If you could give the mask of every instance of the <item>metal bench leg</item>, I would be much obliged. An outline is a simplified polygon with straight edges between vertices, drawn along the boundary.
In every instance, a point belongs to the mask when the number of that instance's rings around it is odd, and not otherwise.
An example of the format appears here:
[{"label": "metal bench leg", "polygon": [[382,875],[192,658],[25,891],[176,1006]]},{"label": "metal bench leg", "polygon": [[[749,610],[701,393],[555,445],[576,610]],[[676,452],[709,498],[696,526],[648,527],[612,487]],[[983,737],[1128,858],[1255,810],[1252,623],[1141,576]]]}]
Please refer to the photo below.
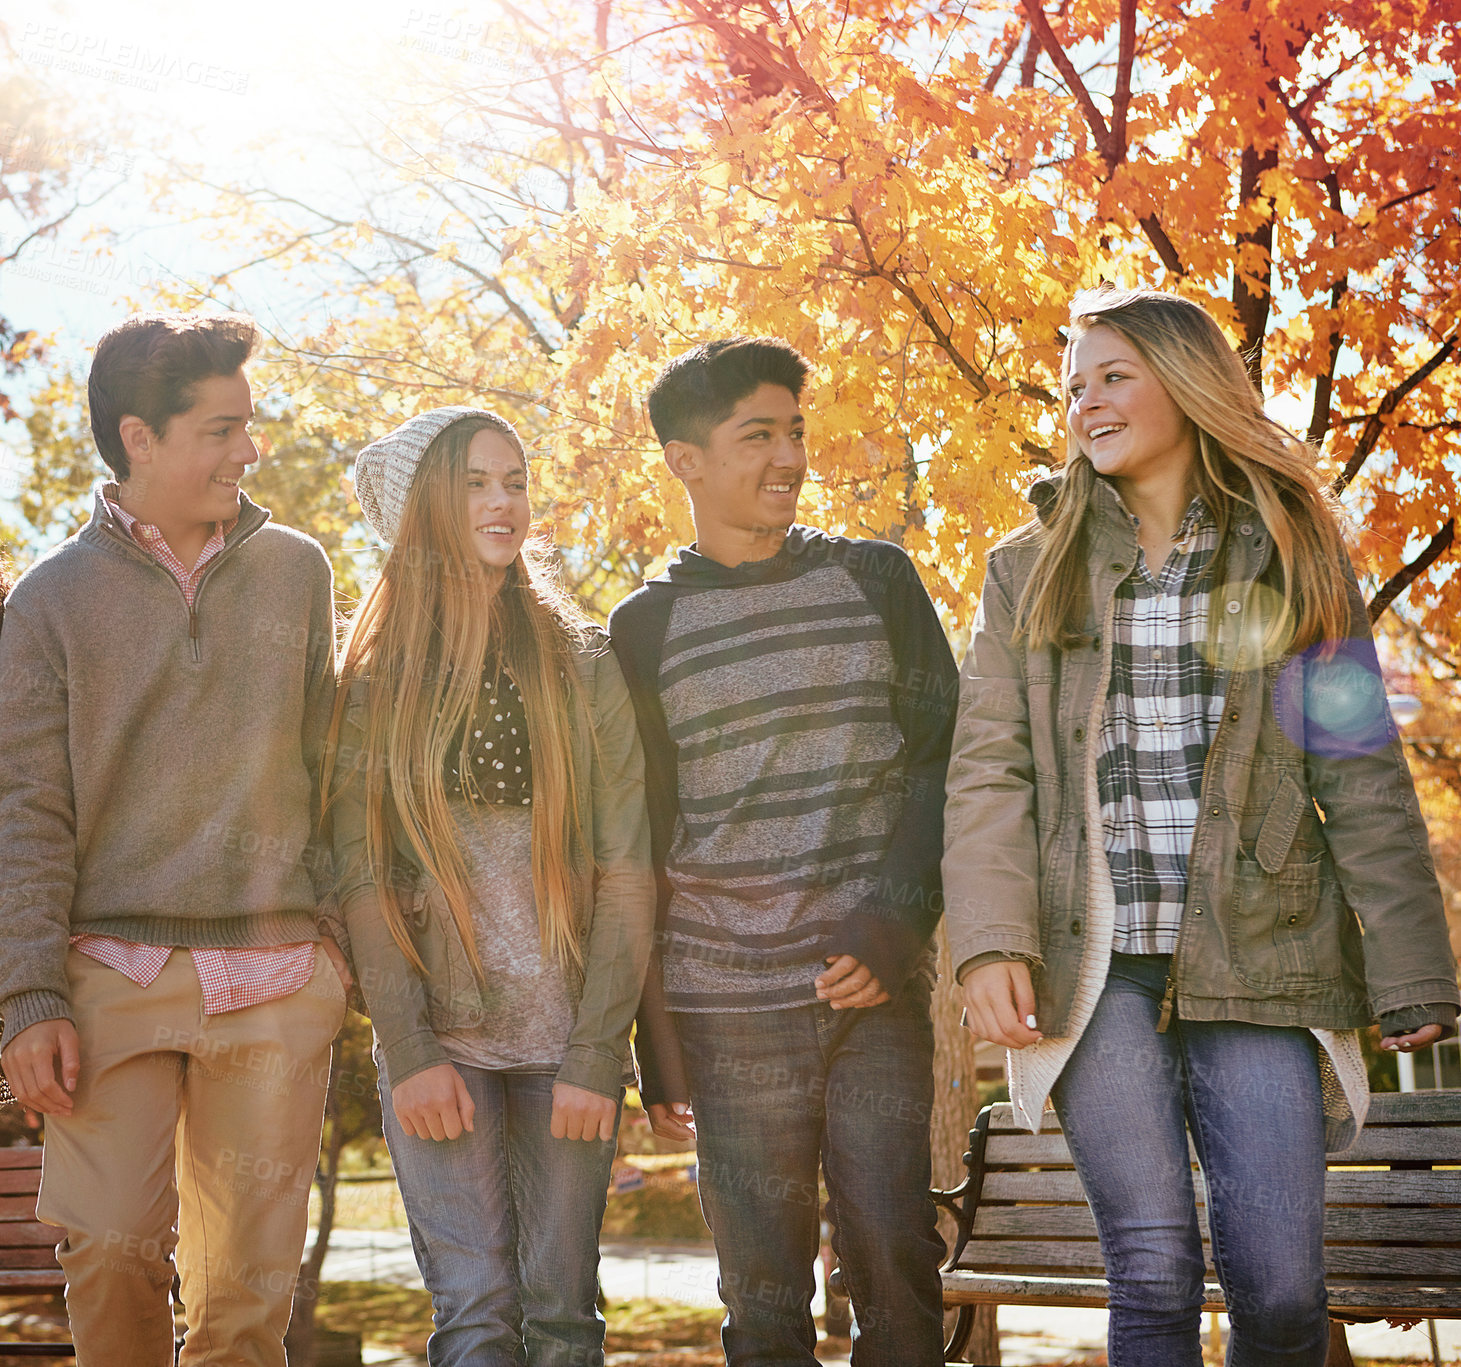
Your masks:
[{"label": "metal bench leg", "polygon": [[1328,1352],[1325,1362],[1325,1367],[1355,1367],[1347,1342],[1345,1324],[1336,1320],[1330,1320],[1330,1339]]},{"label": "metal bench leg", "polygon": [[962,1361],[962,1355],[966,1348],[973,1327],[975,1306],[962,1304],[957,1310],[956,1317],[944,1349],[944,1362],[949,1363],[957,1363]]}]

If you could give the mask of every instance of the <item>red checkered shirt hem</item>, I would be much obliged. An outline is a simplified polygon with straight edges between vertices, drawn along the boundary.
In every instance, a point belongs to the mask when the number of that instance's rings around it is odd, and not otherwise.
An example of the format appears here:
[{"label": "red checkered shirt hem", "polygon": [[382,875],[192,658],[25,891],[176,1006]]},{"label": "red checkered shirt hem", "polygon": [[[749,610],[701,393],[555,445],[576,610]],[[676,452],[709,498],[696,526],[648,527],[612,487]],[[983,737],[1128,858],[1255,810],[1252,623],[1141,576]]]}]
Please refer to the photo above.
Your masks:
[{"label": "red checkered shirt hem", "polygon": [[[259,948],[195,949],[191,951],[201,986],[205,1014],[216,1015],[283,998],[301,990],[312,977],[316,947],[311,941]],[[120,972],[144,989],[156,979],[173,951],[173,947],[144,945],[111,937],[84,934],[72,937],[70,944],[80,952]]]}]

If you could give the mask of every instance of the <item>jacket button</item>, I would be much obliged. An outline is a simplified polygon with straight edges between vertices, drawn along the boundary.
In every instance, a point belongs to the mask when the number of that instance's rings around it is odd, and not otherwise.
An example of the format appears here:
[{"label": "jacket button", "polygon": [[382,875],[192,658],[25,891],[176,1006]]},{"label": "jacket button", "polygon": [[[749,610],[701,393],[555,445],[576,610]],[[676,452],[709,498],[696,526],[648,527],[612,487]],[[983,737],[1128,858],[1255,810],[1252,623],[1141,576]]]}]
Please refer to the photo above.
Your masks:
[{"label": "jacket button", "polygon": [[1083,742],[1085,738],[1085,727],[1077,726],[1072,734],[1076,742]]},{"label": "jacket button", "polygon": [[1111,565],[1111,569],[1117,573],[1124,573],[1128,567],[1122,562],[1113,562]]},{"label": "jacket button", "polygon": [[1215,806],[1210,809],[1210,815],[1213,817],[1219,817],[1221,814],[1221,809]]},{"label": "jacket button", "polygon": [[1204,913],[1204,909],[1200,907],[1196,907],[1193,912],[1194,916],[1201,917]]},{"label": "jacket button", "polygon": [[1295,925],[1298,920],[1298,915],[1293,915],[1287,918],[1287,923],[1290,925]]},{"label": "jacket button", "polygon": [[1226,604],[1226,612],[1229,614],[1236,614],[1241,611],[1241,603],[1237,600],[1229,600]]},{"label": "jacket button", "polygon": [[1244,523],[1239,526],[1239,533],[1242,535],[1251,535],[1253,531],[1253,527],[1251,523]]},{"label": "jacket button", "polygon": [[1082,922],[1080,918],[1074,918],[1070,924],[1070,930],[1073,935],[1080,935],[1082,931]]},{"label": "jacket button", "polygon": [[1237,722],[1239,718],[1239,714],[1237,710],[1229,711],[1228,719],[1233,722]]},{"label": "jacket button", "polygon": [[472,1024],[476,1024],[480,1022],[483,1013],[478,1009],[472,1008],[466,1013],[468,1022]]}]

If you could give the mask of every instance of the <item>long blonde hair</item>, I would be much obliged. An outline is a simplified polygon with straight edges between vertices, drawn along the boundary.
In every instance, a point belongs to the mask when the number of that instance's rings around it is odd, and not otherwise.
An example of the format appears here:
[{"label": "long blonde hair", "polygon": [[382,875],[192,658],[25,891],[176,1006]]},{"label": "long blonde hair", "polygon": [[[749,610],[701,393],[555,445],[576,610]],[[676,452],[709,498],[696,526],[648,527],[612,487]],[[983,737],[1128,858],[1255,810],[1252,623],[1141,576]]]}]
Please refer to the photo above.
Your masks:
[{"label": "long blonde hair", "polygon": [[[1345,551],[1333,500],[1319,481],[1311,448],[1264,413],[1261,396],[1212,317],[1199,305],[1173,294],[1149,290],[1117,290],[1108,286],[1077,294],[1071,302],[1071,329],[1062,368],[1063,393],[1075,343],[1093,326],[1108,326],[1132,345],[1197,432],[1198,458],[1193,465],[1194,490],[1210,510],[1218,529],[1218,547],[1210,566],[1209,584],[1223,583],[1232,528],[1245,508],[1255,512],[1273,538],[1287,611],[1270,617],[1265,645],[1270,653],[1344,638],[1350,629],[1345,583],[1338,569]],[[1068,424],[1064,477],[1049,517],[1023,530],[1041,544],[1033,570],[1019,601],[1016,621],[1030,646],[1066,648],[1083,640],[1089,593],[1085,515],[1098,475]]]},{"label": "long blonde hair", "polygon": [[[383,917],[396,944],[420,972],[425,968],[407,929],[391,818],[398,819],[418,868],[438,884],[479,978],[482,973],[471,917],[471,893],[443,778],[444,765],[454,755],[459,772],[467,773],[470,721],[491,650],[516,683],[526,712],[532,763],[532,871],[544,952],[575,971],[582,970],[574,862],[587,858],[577,814],[580,786],[589,779],[575,770],[569,716],[581,701],[576,658],[591,626],[549,573],[539,548],[525,546],[496,584],[470,543],[465,504],[469,444],[479,430],[504,435],[527,469],[523,446],[511,424],[493,414],[460,419],[439,433],[422,456],[405,502],[397,540],[352,618],[341,657],[340,684],[327,745],[325,792],[338,789],[330,780],[337,766],[365,784],[365,846]],[[340,755],[339,732],[353,682],[366,686],[365,742],[359,755]]]}]

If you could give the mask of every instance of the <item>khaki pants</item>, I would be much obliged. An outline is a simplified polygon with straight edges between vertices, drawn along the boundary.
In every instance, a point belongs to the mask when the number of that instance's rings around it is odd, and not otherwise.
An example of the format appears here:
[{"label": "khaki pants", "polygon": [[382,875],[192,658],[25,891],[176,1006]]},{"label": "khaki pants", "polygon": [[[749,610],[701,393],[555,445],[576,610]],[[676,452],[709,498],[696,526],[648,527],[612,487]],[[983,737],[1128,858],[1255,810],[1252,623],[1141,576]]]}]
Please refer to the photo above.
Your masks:
[{"label": "khaki pants", "polygon": [[206,1016],[191,954],[178,949],[150,987],[140,988],[121,973],[73,950],[66,961],[80,1043],[80,1076],[71,1117],[48,1116],[38,1214],[66,1231],[57,1253],[67,1277],[67,1304],[80,1367],[167,1367],[173,1361],[173,1327],[169,1291],[176,1260],[187,1324],[181,1367],[285,1367],[283,1341],[306,1234],[308,1197],[318,1155],[331,1042],[343,1019],[345,993],[322,949],[309,984],[291,996],[229,1013]]}]

